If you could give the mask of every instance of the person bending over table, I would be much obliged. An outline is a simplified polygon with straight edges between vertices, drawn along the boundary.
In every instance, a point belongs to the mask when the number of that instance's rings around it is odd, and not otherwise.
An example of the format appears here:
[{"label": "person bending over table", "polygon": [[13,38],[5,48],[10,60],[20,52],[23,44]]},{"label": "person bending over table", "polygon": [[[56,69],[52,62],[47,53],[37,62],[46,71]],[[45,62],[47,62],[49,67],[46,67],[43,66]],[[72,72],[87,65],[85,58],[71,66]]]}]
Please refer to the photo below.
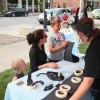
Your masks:
[{"label": "person bending over table", "polygon": [[[82,41],[89,45],[89,46],[86,52],[85,61],[84,76],[82,83],[80,85],[76,91],[69,100],[80,100],[90,88],[91,86],[92,90],[91,93],[94,97],[94,100],[100,100],[100,29],[98,29],[94,27],[94,23],[93,19],[89,18],[87,17],[89,16],[84,16],[86,17],[79,19],[81,20],[76,21],[76,22],[75,26],[78,34]],[[86,100],[88,100],[87,98]]]},{"label": "person bending over table", "polygon": [[30,68],[32,72],[34,72],[40,69],[47,67],[57,68],[59,66],[54,62],[47,62],[47,56],[45,52],[44,45],[45,42],[46,44],[47,40],[47,36],[45,32],[41,29],[39,29],[35,30],[33,33],[29,33],[27,36],[27,41],[29,45],[32,45],[32,47],[31,47],[29,52],[30,64]]}]

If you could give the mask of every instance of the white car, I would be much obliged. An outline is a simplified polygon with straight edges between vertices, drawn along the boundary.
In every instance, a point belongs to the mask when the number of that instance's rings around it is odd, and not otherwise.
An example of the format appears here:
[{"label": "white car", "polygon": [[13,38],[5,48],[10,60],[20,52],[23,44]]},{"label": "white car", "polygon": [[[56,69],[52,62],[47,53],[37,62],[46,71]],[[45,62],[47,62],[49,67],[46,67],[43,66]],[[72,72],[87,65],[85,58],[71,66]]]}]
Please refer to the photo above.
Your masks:
[{"label": "white car", "polygon": [[[59,16],[61,19],[61,15],[62,16],[64,12],[68,15],[70,15],[70,12],[69,14],[65,8],[52,8],[50,9],[45,9],[45,10],[47,14],[47,24],[50,24],[51,16],[51,11],[52,13],[52,17]],[[44,20],[44,13],[42,13],[38,16],[38,20],[40,24],[43,24]]]},{"label": "white car", "polygon": [[100,18],[100,9],[95,9],[90,13],[92,13],[92,17],[95,18]]}]

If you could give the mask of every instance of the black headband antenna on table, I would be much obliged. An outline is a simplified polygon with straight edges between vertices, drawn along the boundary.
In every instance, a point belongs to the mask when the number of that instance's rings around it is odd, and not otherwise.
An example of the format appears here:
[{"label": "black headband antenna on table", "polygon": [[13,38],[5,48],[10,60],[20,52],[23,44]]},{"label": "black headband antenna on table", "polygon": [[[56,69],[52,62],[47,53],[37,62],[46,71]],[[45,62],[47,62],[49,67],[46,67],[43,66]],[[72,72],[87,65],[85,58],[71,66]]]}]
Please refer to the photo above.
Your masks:
[{"label": "black headband antenna on table", "polygon": [[31,76],[32,72],[30,70],[28,73],[27,86],[33,86],[38,83],[41,83],[43,85],[45,83],[41,80],[39,81],[35,81],[33,84],[33,79],[32,81]]},{"label": "black headband antenna on table", "polygon": [[88,17],[87,10],[90,6],[91,9],[91,6],[90,5],[86,5],[88,6],[84,9],[83,14],[83,18]]},{"label": "black headband antenna on table", "polygon": [[31,78],[31,71],[29,71],[28,74],[27,85],[27,86],[33,84],[33,80]]},{"label": "black headband antenna on table", "polygon": [[39,77],[37,76],[44,74],[42,75],[47,75],[48,78],[54,81],[62,81],[64,78],[63,74],[59,73],[60,72],[47,71],[47,73],[40,73],[37,75],[35,76]]}]

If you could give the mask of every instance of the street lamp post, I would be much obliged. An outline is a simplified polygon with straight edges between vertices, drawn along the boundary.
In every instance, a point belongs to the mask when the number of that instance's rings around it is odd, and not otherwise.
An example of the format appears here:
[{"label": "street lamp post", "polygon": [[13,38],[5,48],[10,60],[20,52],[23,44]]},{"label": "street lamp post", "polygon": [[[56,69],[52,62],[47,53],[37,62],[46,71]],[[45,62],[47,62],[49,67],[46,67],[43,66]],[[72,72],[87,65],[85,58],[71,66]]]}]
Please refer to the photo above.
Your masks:
[{"label": "street lamp post", "polygon": [[48,0],[48,9],[50,9],[50,0]]},{"label": "street lamp post", "polygon": [[48,31],[47,26],[47,14],[45,10],[44,12],[44,21],[43,25],[44,25],[43,29],[44,31]]},{"label": "street lamp post", "polygon": [[88,0],[86,0],[86,7],[88,4]]},{"label": "street lamp post", "polygon": [[[43,29],[44,31],[48,31],[47,26],[47,14],[45,10],[44,9],[44,18]],[[46,10],[46,2],[47,4],[46,0],[45,1],[45,8]]]},{"label": "street lamp post", "polygon": [[93,12],[94,6],[94,0],[92,0],[91,3],[92,8],[91,8]]}]

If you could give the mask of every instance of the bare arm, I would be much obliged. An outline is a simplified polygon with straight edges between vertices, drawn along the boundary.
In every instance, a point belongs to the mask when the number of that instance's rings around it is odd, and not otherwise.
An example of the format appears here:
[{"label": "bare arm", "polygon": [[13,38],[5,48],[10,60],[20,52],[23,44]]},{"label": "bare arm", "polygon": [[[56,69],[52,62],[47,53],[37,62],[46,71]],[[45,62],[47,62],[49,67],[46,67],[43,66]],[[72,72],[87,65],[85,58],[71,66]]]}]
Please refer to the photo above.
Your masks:
[{"label": "bare arm", "polygon": [[50,63],[41,64],[43,65],[38,66],[38,69],[41,69],[47,67],[51,67],[57,69],[55,68],[59,68],[58,67],[57,63],[53,62],[48,62]]},{"label": "bare arm", "polygon": [[17,77],[13,77],[12,81],[19,79]]},{"label": "bare arm", "polygon": [[49,46],[49,51],[53,53],[54,52],[56,52],[64,48],[64,47],[65,46],[61,45],[57,47],[51,46]]},{"label": "bare arm", "polygon": [[64,48],[69,44],[67,43],[69,42],[65,41],[63,42],[62,43],[62,44],[56,47],[52,45],[49,46],[49,51],[53,53],[58,51]]},{"label": "bare arm", "polygon": [[85,76],[82,82],[76,91],[69,100],[80,100],[85,94],[91,86],[94,80],[94,78],[86,77]]}]

